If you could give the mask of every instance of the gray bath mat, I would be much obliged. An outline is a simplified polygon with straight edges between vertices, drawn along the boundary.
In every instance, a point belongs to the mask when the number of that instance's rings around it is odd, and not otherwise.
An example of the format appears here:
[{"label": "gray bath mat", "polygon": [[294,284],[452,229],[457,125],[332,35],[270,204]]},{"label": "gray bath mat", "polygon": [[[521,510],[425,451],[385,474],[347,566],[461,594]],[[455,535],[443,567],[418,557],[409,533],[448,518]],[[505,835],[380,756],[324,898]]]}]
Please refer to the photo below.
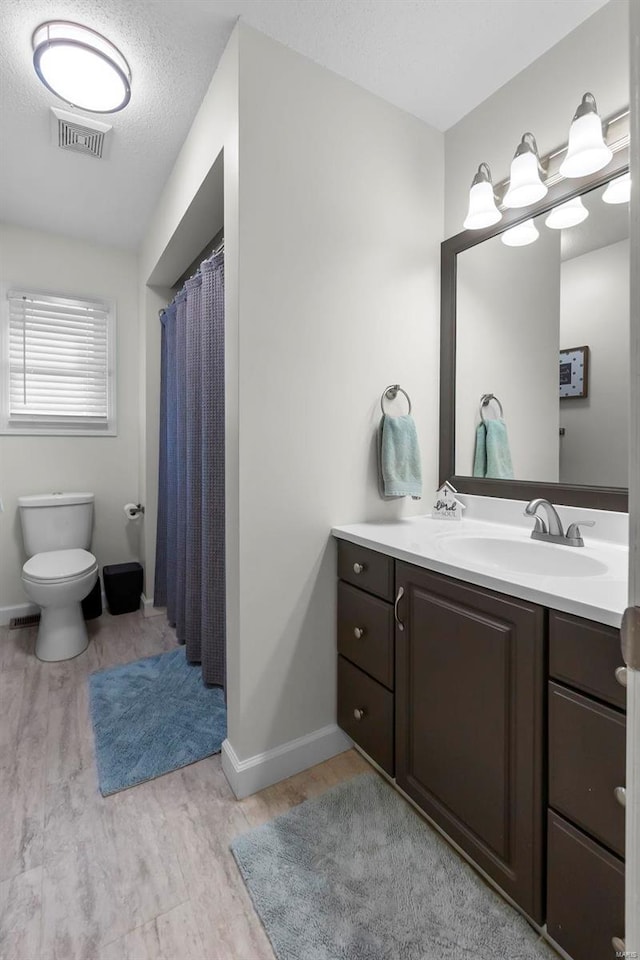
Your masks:
[{"label": "gray bath mat", "polygon": [[361,775],[235,839],[230,847],[279,960],[464,960],[558,960],[555,954],[516,911],[503,901],[389,785],[374,773]]}]

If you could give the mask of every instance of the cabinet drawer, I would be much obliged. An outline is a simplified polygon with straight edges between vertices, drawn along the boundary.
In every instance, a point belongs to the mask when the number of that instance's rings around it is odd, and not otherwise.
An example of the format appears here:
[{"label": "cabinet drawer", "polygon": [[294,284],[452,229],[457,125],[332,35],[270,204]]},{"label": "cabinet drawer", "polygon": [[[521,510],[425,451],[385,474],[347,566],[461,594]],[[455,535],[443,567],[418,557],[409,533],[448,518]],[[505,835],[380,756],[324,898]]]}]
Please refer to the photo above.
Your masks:
[{"label": "cabinet drawer", "polygon": [[389,601],[393,601],[394,575],[394,563],[393,559],[383,554],[356,545],[345,541],[338,541],[338,574],[339,578],[383,599]]},{"label": "cabinet drawer", "polygon": [[625,785],[625,715],[565,688],[549,683],[549,805],[620,855],[624,856],[625,810],[615,798],[614,789]]},{"label": "cabinet drawer", "polygon": [[390,689],[393,689],[394,672],[393,613],[392,605],[340,581],[338,587],[338,652]]},{"label": "cabinet drawer", "polygon": [[575,960],[614,960],[616,952],[612,944],[612,937],[624,938],[624,863],[550,811],[548,821],[547,930],[550,936]]},{"label": "cabinet drawer", "polygon": [[549,655],[549,670],[551,677],[599,698],[615,706],[625,707],[626,699],[625,688],[615,680],[615,669],[623,665],[620,644],[620,635],[617,629],[563,613],[551,611],[549,623],[550,638]]},{"label": "cabinet drawer", "polygon": [[[338,656],[338,724],[378,765],[393,777],[394,771],[393,724],[394,699],[391,693],[344,658]],[[361,719],[356,719],[354,711],[361,711]]]}]

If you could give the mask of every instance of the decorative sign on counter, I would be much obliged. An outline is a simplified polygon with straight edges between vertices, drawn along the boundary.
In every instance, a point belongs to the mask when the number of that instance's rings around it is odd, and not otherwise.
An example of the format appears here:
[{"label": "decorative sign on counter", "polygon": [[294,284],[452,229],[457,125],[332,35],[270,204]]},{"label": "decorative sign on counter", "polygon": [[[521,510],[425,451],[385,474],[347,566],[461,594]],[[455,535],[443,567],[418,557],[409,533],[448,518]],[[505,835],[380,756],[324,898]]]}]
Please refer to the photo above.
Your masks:
[{"label": "decorative sign on counter", "polygon": [[437,492],[435,501],[432,510],[432,517],[435,519],[451,520],[458,521],[462,519],[462,513],[465,508],[464,504],[455,497],[457,491],[447,480]]}]

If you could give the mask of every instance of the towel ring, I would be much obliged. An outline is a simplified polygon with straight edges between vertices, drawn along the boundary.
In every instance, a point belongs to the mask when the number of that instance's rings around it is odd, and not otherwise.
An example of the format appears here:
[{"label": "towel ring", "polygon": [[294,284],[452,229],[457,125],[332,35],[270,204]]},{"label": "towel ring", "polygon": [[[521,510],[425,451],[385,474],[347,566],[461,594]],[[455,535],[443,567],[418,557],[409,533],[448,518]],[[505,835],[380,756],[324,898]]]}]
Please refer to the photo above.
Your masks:
[{"label": "towel ring", "polygon": [[485,421],[484,411],[491,401],[494,401],[498,406],[500,418],[503,419],[503,408],[499,399],[493,393],[486,393],[481,396],[480,401],[480,416],[482,421]]},{"label": "towel ring", "polygon": [[381,396],[380,403],[383,415],[385,415],[384,402],[385,399],[394,400],[399,392],[403,394],[407,401],[409,409],[407,414],[411,414],[412,407],[410,398],[408,394],[398,383],[394,385],[390,385],[386,387]]}]

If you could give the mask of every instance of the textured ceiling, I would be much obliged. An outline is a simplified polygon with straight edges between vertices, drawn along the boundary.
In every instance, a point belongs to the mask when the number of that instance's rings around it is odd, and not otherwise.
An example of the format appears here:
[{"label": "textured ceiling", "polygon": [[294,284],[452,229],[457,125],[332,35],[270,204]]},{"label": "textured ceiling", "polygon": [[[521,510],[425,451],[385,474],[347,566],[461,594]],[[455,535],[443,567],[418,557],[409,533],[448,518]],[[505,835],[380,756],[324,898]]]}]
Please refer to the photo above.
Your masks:
[{"label": "textured ceiling", "polygon": [[[3,27],[0,45],[0,219],[85,239],[134,248],[139,245],[155,202],[170,171],[238,16],[263,32],[444,131],[602,6],[606,0],[99,0],[0,0],[0,15]],[[124,53],[132,67],[132,100],[123,113],[101,118],[114,125],[109,159],[99,161],[65,152],[51,145],[49,107],[65,107],[38,82],[32,68],[30,39],[34,28],[47,18],[79,21],[107,35]]]}]

